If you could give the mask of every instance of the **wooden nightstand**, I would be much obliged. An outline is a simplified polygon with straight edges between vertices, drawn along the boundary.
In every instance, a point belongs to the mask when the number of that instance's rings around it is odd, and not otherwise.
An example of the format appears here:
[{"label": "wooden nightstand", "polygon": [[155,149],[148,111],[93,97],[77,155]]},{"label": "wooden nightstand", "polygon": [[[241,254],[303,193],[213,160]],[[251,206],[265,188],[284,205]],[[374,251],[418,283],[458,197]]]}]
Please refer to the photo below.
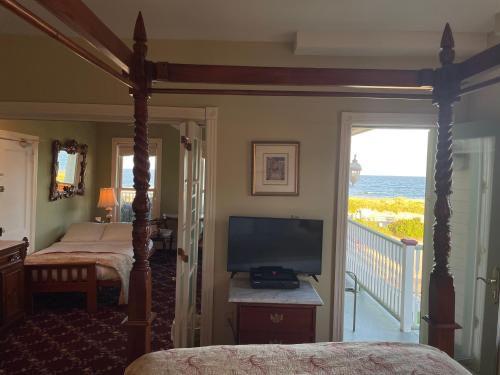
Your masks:
[{"label": "wooden nightstand", "polygon": [[316,320],[316,307],[324,303],[309,281],[301,280],[301,288],[289,290],[265,289],[252,289],[248,279],[232,279],[230,285],[229,302],[237,304],[236,340],[238,344],[291,344],[315,342]]},{"label": "wooden nightstand", "polygon": [[2,332],[11,325],[24,317],[25,312],[24,303],[24,267],[23,263],[27,252],[28,242],[0,240],[0,288],[1,292],[0,305],[0,332]]}]

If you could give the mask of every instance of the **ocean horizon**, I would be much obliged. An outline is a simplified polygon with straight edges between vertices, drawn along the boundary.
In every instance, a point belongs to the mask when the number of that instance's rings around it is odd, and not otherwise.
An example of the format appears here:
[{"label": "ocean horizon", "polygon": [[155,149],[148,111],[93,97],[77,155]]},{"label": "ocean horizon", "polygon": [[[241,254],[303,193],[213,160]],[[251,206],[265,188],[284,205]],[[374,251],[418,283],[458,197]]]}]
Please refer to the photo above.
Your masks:
[{"label": "ocean horizon", "polygon": [[[123,168],[122,173],[122,187],[133,187],[134,184],[133,169]],[[154,186],[155,169],[150,169],[150,186]]]},{"label": "ocean horizon", "polygon": [[350,184],[349,189],[349,196],[352,197],[377,198],[392,198],[401,197],[413,199],[425,199],[425,187],[426,177],[420,176],[385,176],[361,175],[358,180],[354,185]]}]

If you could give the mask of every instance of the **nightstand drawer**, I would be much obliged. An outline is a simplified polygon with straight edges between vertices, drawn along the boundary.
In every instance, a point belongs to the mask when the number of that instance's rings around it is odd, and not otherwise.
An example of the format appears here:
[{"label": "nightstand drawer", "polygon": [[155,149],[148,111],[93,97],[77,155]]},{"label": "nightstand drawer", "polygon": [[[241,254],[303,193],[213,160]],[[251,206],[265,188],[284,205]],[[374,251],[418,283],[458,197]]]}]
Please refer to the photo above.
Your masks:
[{"label": "nightstand drawer", "polygon": [[295,333],[295,334],[279,332],[267,332],[245,331],[240,331],[238,341],[239,344],[289,344],[310,343],[314,342],[314,337],[309,333]]},{"label": "nightstand drawer", "polygon": [[7,251],[2,252],[0,256],[0,267],[8,267],[16,263],[22,263],[24,257],[23,248],[19,247],[11,249]]},{"label": "nightstand drawer", "polygon": [[9,327],[24,316],[24,267],[23,263],[25,258],[28,244],[27,242],[8,241],[0,240],[0,335]]},{"label": "nightstand drawer", "polygon": [[239,331],[255,332],[260,331],[295,333],[300,333],[304,332],[308,333],[315,330],[314,323],[315,308],[311,306],[299,307],[294,307],[274,305],[268,306],[249,306],[243,305],[239,307]]}]

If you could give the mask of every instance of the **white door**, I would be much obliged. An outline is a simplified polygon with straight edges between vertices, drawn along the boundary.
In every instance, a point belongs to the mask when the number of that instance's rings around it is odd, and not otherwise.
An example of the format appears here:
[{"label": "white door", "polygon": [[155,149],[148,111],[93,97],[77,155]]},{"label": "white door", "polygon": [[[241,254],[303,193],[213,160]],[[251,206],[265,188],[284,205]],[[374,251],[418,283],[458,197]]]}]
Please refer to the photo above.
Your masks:
[{"label": "white door", "polygon": [[27,142],[22,142],[15,140],[9,140],[1,138],[0,141],[0,221],[1,235],[0,239],[5,240],[22,240],[23,237],[28,237],[29,240],[34,240],[30,237],[32,230],[32,199],[34,192],[33,169],[34,171],[34,154],[33,145]]},{"label": "white door", "polygon": [[500,165],[495,147],[495,133],[499,133],[498,129],[478,124],[455,126],[453,151],[454,165],[451,202],[453,210],[451,222],[452,232],[452,248],[450,258],[450,266],[455,285],[455,320],[463,327],[455,334],[455,358],[479,375],[495,374],[497,361],[498,292],[500,274],[496,270],[500,265],[500,253],[498,249],[498,231],[500,202],[498,194],[498,182],[493,181],[500,171]]},{"label": "white door", "polygon": [[180,150],[178,228],[178,249],[176,283],[176,299],[175,318],[173,330],[174,347],[190,347],[194,345],[194,336],[196,325],[196,294],[198,259],[198,246],[200,237],[201,199],[202,192],[201,179],[202,135],[201,129],[195,122],[189,122],[180,126],[181,145]]}]

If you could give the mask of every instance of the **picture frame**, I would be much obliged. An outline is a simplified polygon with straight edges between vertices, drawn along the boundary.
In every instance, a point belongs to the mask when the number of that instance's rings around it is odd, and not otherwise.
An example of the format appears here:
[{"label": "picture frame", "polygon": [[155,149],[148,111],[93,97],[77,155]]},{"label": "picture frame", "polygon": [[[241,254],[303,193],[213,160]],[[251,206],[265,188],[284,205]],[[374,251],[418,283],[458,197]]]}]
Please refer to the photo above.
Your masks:
[{"label": "picture frame", "polygon": [[251,145],[251,158],[252,162],[251,173],[251,195],[256,196],[299,196],[299,175],[300,143],[293,141],[253,141]]},{"label": "picture frame", "polygon": [[64,142],[55,139],[52,143],[52,154],[51,181],[49,193],[49,201],[57,201],[58,199],[69,198],[78,195],[84,195],[85,191],[85,178],[87,162],[88,145],[79,143],[74,140],[69,140]]}]

